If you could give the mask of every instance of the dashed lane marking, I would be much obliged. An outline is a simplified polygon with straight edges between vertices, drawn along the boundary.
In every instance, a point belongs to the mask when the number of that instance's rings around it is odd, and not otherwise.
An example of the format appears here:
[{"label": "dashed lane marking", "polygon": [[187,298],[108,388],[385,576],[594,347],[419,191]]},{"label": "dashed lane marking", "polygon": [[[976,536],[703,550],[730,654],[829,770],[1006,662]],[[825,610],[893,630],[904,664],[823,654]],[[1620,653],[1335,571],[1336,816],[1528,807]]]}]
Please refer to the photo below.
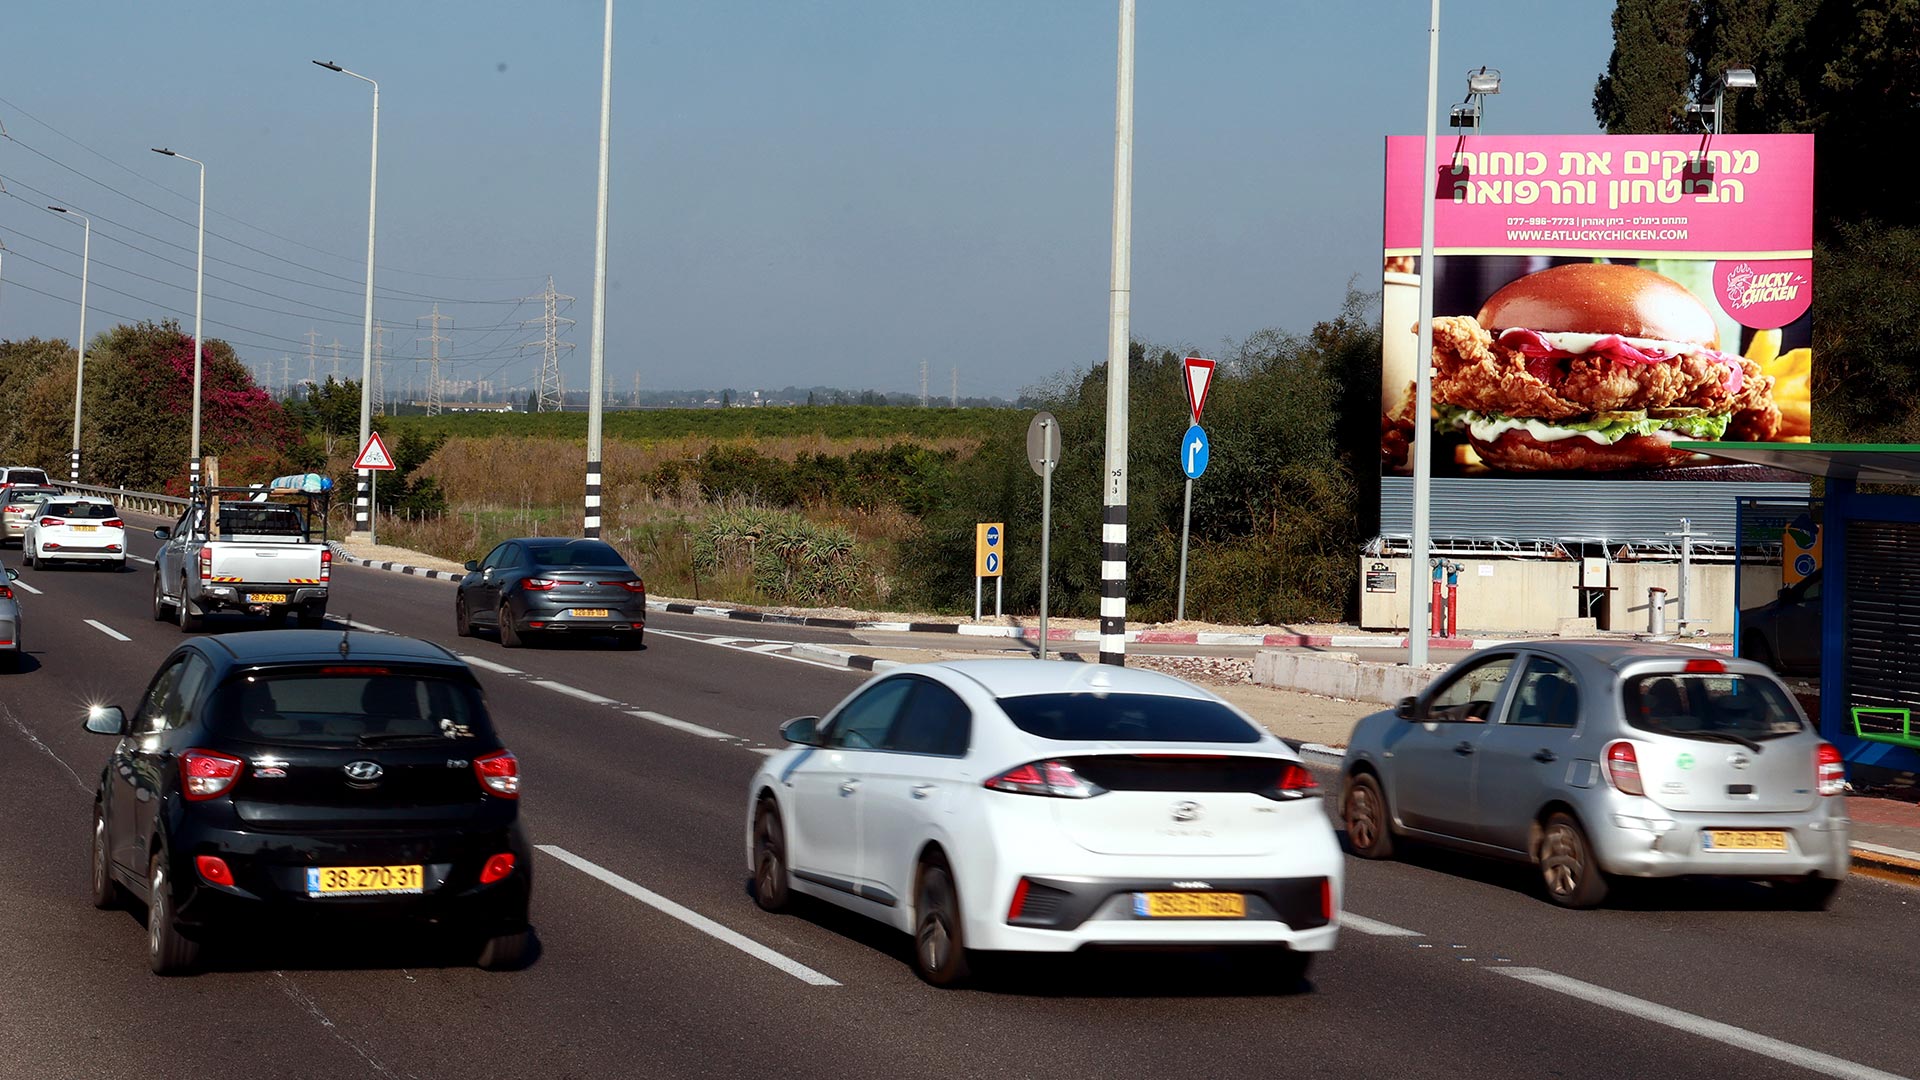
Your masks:
[{"label": "dashed lane marking", "polygon": [[666,727],[711,739],[726,740],[738,740],[738,736],[647,710],[629,710],[629,714]]},{"label": "dashed lane marking", "polygon": [[22,589],[31,594],[36,595],[43,595],[43,590],[33,586],[22,580],[15,579],[12,583],[14,587]]},{"label": "dashed lane marking", "polygon": [[553,845],[537,845],[539,850],[611,886],[615,889],[794,977],[814,986],[838,986],[837,981],[723,925],[586,859]]},{"label": "dashed lane marking", "polygon": [[615,699],[606,697],[562,683],[549,680],[536,679],[528,681],[530,685],[537,686],[584,701],[595,704],[608,705],[617,705],[622,704]]},{"label": "dashed lane marking", "polygon": [[454,654],[461,660],[467,664],[500,674],[522,675],[526,672],[509,666],[466,654]]},{"label": "dashed lane marking", "polygon": [[94,619],[85,619],[85,623],[113,639],[124,642],[132,640],[129,637]]},{"label": "dashed lane marking", "polygon": [[1426,936],[1421,932],[1403,928],[1347,912],[1342,912],[1339,917],[1339,925],[1343,928],[1352,929],[1369,935],[1391,937],[1419,937]]}]

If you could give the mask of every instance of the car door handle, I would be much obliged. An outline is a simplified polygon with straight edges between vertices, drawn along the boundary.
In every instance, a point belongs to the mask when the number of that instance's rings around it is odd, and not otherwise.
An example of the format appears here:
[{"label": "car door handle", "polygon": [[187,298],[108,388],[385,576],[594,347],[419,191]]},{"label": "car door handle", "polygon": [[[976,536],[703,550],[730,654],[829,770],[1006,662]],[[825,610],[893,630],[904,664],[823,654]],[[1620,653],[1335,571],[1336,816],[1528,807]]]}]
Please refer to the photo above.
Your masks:
[{"label": "car door handle", "polygon": [[1549,749],[1542,748],[1531,756],[1536,762],[1545,763],[1550,763],[1557,760],[1557,756]]},{"label": "car door handle", "polygon": [[1474,754],[1474,747],[1470,742],[1462,741],[1454,747],[1454,753],[1464,756]]},{"label": "car door handle", "polygon": [[840,793],[844,796],[850,796],[856,793],[859,786],[859,780],[849,780],[842,783],[839,787]]},{"label": "car door handle", "polygon": [[923,800],[927,798],[936,790],[936,786],[931,784],[920,784],[912,787],[911,792],[912,798],[919,800]]}]

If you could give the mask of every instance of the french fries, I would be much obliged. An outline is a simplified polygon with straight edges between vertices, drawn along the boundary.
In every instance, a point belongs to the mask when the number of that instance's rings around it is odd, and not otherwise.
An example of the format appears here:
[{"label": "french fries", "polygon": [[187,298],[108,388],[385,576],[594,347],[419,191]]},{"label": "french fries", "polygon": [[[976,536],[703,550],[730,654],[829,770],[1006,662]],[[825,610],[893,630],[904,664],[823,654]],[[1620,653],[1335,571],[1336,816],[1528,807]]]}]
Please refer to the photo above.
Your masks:
[{"label": "french fries", "polygon": [[1749,349],[1748,357],[1760,365],[1764,373],[1775,378],[1774,398],[1782,414],[1782,424],[1779,435],[1783,441],[1799,441],[1810,436],[1810,391],[1811,349],[1799,348],[1778,354],[1779,330],[1758,331]]}]

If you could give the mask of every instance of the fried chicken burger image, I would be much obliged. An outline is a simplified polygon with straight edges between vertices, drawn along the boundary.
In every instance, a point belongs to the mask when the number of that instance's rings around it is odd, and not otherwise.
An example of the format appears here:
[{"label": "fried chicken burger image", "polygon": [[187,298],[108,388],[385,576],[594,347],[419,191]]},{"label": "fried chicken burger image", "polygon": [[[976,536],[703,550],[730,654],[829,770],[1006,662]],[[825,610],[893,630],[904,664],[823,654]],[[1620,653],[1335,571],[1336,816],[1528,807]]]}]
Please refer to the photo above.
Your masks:
[{"label": "fried chicken burger image", "polygon": [[1488,299],[1476,317],[1451,316],[1434,319],[1434,397],[1442,430],[1464,430],[1481,460],[1491,468],[1514,472],[1631,470],[1681,464],[1693,456],[1672,446],[1673,441],[1771,441],[1779,432],[1782,416],[1772,397],[1774,379],[1740,355],[1720,351],[1717,324],[1706,307],[1673,279],[1632,265],[1566,264],[1515,279]]}]

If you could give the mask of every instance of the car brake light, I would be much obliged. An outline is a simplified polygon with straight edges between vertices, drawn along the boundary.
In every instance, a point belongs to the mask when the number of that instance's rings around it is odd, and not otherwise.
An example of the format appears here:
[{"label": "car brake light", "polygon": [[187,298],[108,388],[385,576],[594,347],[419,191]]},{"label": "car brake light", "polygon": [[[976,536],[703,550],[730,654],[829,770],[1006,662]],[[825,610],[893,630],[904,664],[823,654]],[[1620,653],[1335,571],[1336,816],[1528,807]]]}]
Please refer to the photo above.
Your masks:
[{"label": "car brake light", "polygon": [[1833,744],[1822,742],[1817,746],[1815,754],[1817,789],[1821,796],[1841,795],[1845,789],[1845,775],[1842,755]]},{"label": "car brake light", "polygon": [[322,583],[329,583],[333,554],[331,549],[323,548],[321,555],[321,562],[320,579]]},{"label": "car brake light", "polygon": [[1334,912],[1333,890],[1330,878],[1323,878],[1321,885],[1321,898],[1322,918],[1330,922],[1333,918]]},{"label": "car brake light", "polygon": [[1319,795],[1319,785],[1309,769],[1296,762],[1284,762],[1273,788],[1263,794],[1270,798],[1292,800]]},{"label": "car brake light", "polygon": [[517,798],[520,792],[521,782],[516,756],[504,749],[477,757],[472,764],[477,777],[485,790],[490,794],[504,798]]},{"label": "car brake light", "polygon": [[1050,760],[1024,764],[990,778],[982,785],[990,789],[1011,793],[1082,799],[1104,794],[1108,790],[1079,776],[1072,767],[1063,762]]},{"label": "car brake light", "polygon": [[24,511],[24,506],[18,505],[7,505],[4,512],[9,513],[17,514]]},{"label": "car brake light", "polygon": [[123,528],[124,524],[123,519],[117,518],[110,518],[101,522],[102,527],[111,528]]},{"label": "car brake light", "polygon": [[14,594],[10,586],[0,585],[0,599],[14,599]]},{"label": "car brake light", "polygon": [[231,869],[221,857],[210,855],[198,855],[195,860],[197,871],[204,880],[215,885],[233,887],[235,882]]},{"label": "car brake light", "polygon": [[1011,922],[1019,918],[1023,911],[1029,888],[1028,880],[1022,876],[1018,881],[1008,909],[1006,920]]},{"label": "car brake light", "polygon": [[211,547],[202,546],[199,551],[198,561],[199,565],[199,574],[202,581],[209,581],[212,576],[212,564],[213,560]]},{"label": "car brake light", "polygon": [[201,801],[217,797],[229,791],[239,778],[244,762],[240,759],[215,752],[197,748],[188,750],[181,758],[185,797],[191,801]]},{"label": "car brake light", "polygon": [[1716,659],[1695,659],[1686,662],[1683,670],[1688,673],[1722,674],[1727,670],[1724,662]]},{"label": "car brake light", "polygon": [[480,884],[490,884],[500,880],[511,874],[516,864],[515,856],[511,853],[501,853],[491,856],[483,866],[480,876]]},{"label": "car brake light", "polygon": [[56,526],[64,526],[68,523],[63,519],[51,517],[42,517],[38,523],[41,527]]},{"label": "car brake light", "polygon": [[646,591],[644,581],[638,580],[631,581],[604,581],[599,583],[603,585],[618,586],[629,592],[638,594]]},{"label": "car brake light", "polygon": [[1607,747],[1605,759],[1607,776],[1611,784],[1623,794],[1639,796],[1644,795],[1645,791],[1633,745],[1625,741],[1618,741]]},{"label": "car brake light", "polygon": [[523,588],[530,591],[548,591],[555,588],[557,581],[553,579],[532,577],[523,579],[522,584]]}]

